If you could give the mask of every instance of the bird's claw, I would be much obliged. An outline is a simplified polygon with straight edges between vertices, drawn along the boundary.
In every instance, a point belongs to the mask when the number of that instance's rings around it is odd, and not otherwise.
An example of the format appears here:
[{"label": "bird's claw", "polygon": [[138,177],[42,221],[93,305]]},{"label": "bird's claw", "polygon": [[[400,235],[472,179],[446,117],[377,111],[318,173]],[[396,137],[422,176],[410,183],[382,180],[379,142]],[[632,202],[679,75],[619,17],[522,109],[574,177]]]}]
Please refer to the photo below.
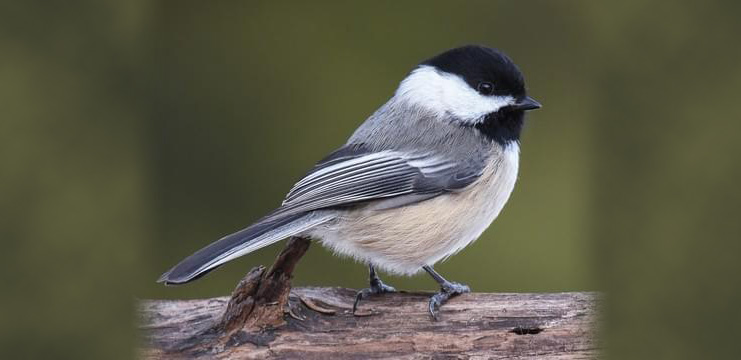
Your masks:
[{"label": "bird's claw", "polygon": [[376,278],[376,279],[371,280],[369,289],[368,287],[357,292],[353,307],[353,314],[355,314],[357,310],[359,303],[362,299],[374,294],[390,293],[394,293],[397,291],[394,287],[384,284],[380,279]]},{"label": "bird's claw", "polygon": [[470,292],[470,288],[466,285],[458,283],[450,282],[446,282],[441,286],[441,290],[430,298],[429,305],[429,310],[430,314],[434,321],[439,321],[439,311],[440,307],[444,304],[451,298],[460,294],[466,293]]}]

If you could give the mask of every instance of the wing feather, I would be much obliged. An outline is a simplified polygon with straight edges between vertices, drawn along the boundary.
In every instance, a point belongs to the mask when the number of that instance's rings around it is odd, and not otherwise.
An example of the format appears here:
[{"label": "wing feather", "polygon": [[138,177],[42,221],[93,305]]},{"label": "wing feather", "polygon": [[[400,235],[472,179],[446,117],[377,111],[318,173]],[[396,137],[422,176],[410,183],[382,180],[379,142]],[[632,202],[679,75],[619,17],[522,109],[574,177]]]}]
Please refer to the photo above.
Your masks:
[{"label": "wing feather", "polygon": [[359,147],[351,148],[346,147],[335,152],[336,157],[331,156],[321,162],[303,178],[295,184],[286,197],[279,212],[296,213],[334,207],[345,206],[370,201],[410,195],[409,200],[401,200],[399,204],[426,200],[442,193],[464,187],[476,180],[483,169],[483,164],[461,164],[439,156],[424,153],[410,154],[394,151],[369,152]]}]

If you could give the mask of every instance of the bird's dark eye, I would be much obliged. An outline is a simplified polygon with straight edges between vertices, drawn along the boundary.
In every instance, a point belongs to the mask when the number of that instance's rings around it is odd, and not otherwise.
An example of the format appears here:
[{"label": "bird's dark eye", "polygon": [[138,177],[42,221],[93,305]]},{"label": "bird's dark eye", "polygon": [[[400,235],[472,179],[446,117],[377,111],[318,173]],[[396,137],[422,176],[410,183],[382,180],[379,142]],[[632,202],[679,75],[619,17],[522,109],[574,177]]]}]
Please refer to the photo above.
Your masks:
[{"label": "bird's dark eye", "polygon": [[494,90],[494,86],[492,83],[488,82],[480,82],[477,87],[477,91],[483,95],[490,95],[492,94]]}]

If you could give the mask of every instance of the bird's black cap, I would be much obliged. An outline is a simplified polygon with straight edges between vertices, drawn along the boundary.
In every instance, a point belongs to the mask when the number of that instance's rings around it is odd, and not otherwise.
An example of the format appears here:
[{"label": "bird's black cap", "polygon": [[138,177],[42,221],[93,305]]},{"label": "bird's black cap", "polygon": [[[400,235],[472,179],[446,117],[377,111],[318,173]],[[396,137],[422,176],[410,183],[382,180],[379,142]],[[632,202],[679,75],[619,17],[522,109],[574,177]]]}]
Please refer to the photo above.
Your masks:
[{"label": "bird's black cap", "polygon": [[482,82],[491,82],[494,86],[493,95],[509,95],[516,98],[525,96],[526,92],[523,75],[510,58],[498,50],[478,45],[468,45],[448,50],[419,64],[432,66],[442,71],[458,75],[465,80],[468,85],[475,89]]}]

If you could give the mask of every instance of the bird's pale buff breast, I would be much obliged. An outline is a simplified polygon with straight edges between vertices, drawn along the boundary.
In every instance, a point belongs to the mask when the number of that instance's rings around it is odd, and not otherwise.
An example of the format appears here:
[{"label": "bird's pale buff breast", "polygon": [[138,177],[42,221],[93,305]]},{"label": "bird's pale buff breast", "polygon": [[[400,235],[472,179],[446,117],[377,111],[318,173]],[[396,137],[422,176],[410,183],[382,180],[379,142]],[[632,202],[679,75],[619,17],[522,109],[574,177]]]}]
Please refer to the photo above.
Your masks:
[{"label": "bird's pale buff breast", "polygon": [[388,272],[400,274],[412,274],[418,272],[425,265],[431,265],[459,251],[478,238],[498,215],[507,201],[514,187],[518,172],[519,146],[515,142],[504,149],[496,149],[492,159],[477,182],[459,192],[446,194],[408,206],[384,210],[369,209],[344,213],[334,221],[313,229],[309,235],[321,240],[323,244],[338,253],[351,256],[361,261],[372,264]]}]

